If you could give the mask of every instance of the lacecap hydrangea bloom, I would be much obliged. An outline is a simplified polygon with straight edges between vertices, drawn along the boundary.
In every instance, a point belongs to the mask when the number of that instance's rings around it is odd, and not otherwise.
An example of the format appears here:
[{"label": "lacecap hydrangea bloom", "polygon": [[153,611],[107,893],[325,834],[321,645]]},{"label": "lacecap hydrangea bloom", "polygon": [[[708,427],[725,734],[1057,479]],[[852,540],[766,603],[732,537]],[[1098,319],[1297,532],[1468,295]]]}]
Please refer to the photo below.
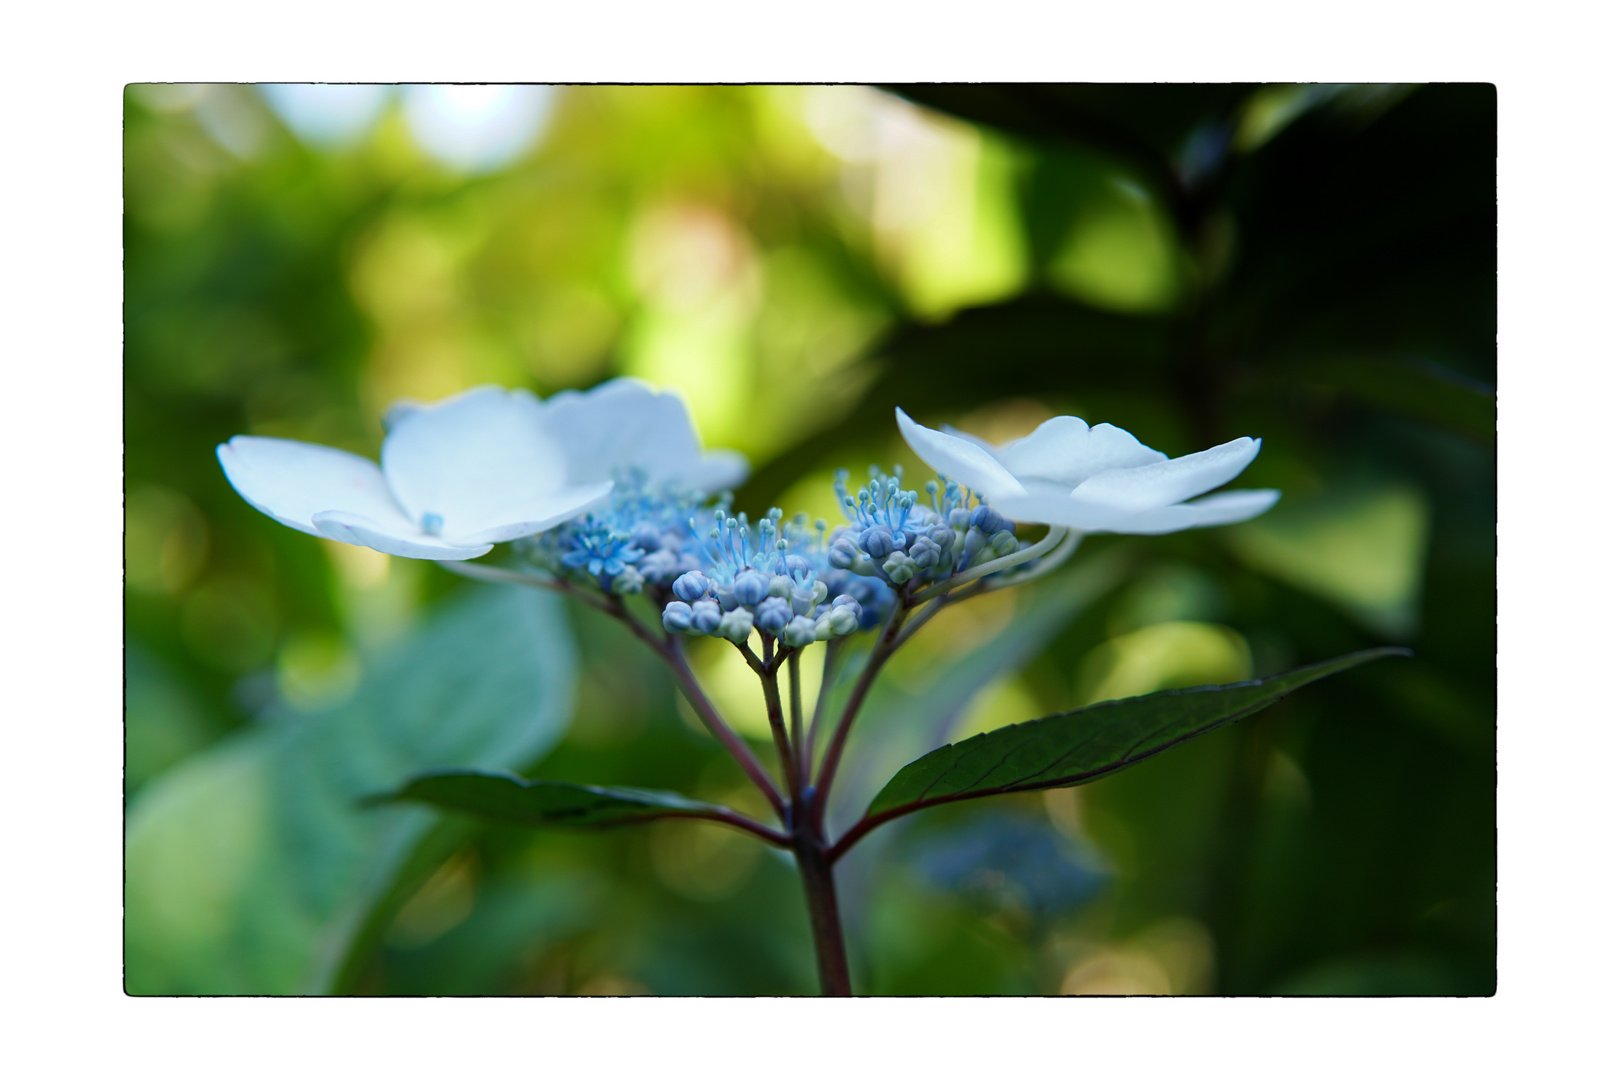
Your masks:
[{"label": "lacecap hydrangea bloom", "polygon": [[1234,490],[1192,499],[1231,481],[1252,462],[1262,446],[1260,440],[1245,437],[1175,459],[1141,444],[1133,435],[1108,423],[1091,426],[1076,416],[1050,418],[1028,436],[997,446],[961,431],[926,429],[897,407],[896,417],[904,439],[925,463],[978,492],[1010,519],[1089,532],[1158,534],[1248,520],[1270,509],[1280,494],[1274,490]]},{"label": "lacecap hydrangea bloom", "polygon": [[916,592],[968,569],[1014,553],[1025,546],[1013,536],[1011,521],[953,481],[929,481],[926,500],[902,487],[899,465],[892,476],[873,468],[868,483],[851,495],[846,471],[837,473],[834,486],[847,520],[829,531],[826,521],[808,522],[802,515],[783,525],[783,511],[773,508],[764,519],[751,525],[745,513],[733,516],[725,503],[711,512],[713,524],[705,530],[695,517],[689,525],[697,546],[684,551],[701,565],[676,577],[662,619],[667,631],[721,637],[742,645],[754,630],[794,648],[874,627],[889,615],[902,591]]},{"label": "lacecap hydrangea bloom", "polygon": [[253,507],[300,531],[405,557],[449,561],[477,558],[499,543],[535,535],[609,502],[616,475],[634,472],[666,484],[701,492],[726,487],[747,475],[747,461],[731,451],[703,452],[681,400],[633,380],[619,378],[585,393],[564,392],[544,402],[526,391],[481,386],[432,405],[405,401],[389,409],[380,465],[346,451],[292,440],[238,435],[216,450],[229,482]]}]

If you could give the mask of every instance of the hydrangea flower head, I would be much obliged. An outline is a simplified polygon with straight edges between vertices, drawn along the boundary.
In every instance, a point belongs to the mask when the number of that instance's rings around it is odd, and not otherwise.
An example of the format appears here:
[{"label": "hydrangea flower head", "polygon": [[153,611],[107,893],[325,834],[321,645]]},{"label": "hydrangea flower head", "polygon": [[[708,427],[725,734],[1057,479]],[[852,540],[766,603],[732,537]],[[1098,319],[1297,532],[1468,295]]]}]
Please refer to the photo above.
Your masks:
[{"label": "hydrangea flower head", "polygon": [[1261,440],[1245,437],[1175,459],[1143,445],[1126,431],[1109,424],[1088,425],[1076,416],[1049,419],[1028,436],[997,446],[960,431],[926,429],[897,407],[896,416],[903,438],[928,465],[977,491],[1011,519],[1093,532],[1158,534],[1249,520],[1270,508],[1280,495],[1276,490],[1236,490],[1193,499],[1236,478],[1260,451]]}]

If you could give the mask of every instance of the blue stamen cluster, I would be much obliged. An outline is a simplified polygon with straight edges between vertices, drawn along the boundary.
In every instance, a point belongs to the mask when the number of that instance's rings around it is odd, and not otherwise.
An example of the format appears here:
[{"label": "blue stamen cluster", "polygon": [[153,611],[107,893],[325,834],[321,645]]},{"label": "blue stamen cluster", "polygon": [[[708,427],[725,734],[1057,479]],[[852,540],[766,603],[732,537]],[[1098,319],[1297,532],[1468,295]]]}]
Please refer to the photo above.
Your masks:
[{"label": "blue stamen cluster", "polygon": [[638,594],[648,585],[668,587],[679,575],[698,568],[702,561],[690,540],[687,522],[702,500],[698,494],[652,489],[638,473],[617,477],[610,505],[533,538],[515,542],[518,552],[556,575],[616,595]]},{"label": "blue stamen cluster", "polygon": [[837,473],[834,486],[848,520],[829,532],[826,521],[809,522],[802,514],[787,522],[779,508],[757,521],[732,510],[729,492],[706,508],[700,495],[650,487],[640,475],[619,476],[609,505],[514,546],[520,553],[556,576],[618,596],[651,590],[665,605],[661,618],[667,631],[721,637],[742,644],[756,631],[795,648],[877,626],[893,610],[899,590],[915,590],[1021,548],[1009,521],[970,491],[942,477],[925,485],[927,500],[902,487],[900,467],[891,475],[872,467],[868,484],[851,494],[846,471]]},{"label": "blue stamen cluster", "polygon": [[731,515],[725,505],[714,511],[713,526],[704,532],[694,518],[690,531],[705,565],[681,575],[671,585],[676,599],[665,605],[662,624],[671,632],[722,637],[741,645],[755,631],[798,648],[874,626],[893,602],[893,594],[852,580],[853,592],[839,588],[847,577],[827,564],[826,522],[809,523],[802,514],[784,526],[782,510],[773,508],[764,519],[751,524],[745,514]]},{"label": "blue stamen cluster", "polygon": [[872,467],[868,484],[853,495],[848,492],[848,472],[840,470],[833,484],[849,523],[832,531],[827,557],[831,566],[865,578],[881,580],[898,589],[915,580],[914,588],[942,580],[971,567],[1021,550],[1011,522],[997,511],[968,490],[942,476],[925,484],[928,502],[919,501],[918,492],[901,489],[902,467],[896,465],[892,476]]}]

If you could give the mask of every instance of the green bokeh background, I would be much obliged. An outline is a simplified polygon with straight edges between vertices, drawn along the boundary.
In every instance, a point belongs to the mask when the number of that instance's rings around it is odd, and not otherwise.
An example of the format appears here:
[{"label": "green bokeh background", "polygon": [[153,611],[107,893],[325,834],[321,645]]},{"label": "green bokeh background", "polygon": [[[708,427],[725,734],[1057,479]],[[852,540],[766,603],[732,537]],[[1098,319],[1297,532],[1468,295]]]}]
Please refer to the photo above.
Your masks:
[{"label": "green bokeh background", "polygon": [[[756,467],[737,504],[832,515],[831,470],[899,461],[922,473],[895,433],[892,407],[1004,440],[1059,412],[1118,424],[1173,456],[1246,434],[1266,440],[1243,485],[1281,488],[1280,505],[1252,524],[1157,538],[1091,538],[1071,574],[1043,596],[991,597],[952,611],[898,658],[867,719],[869,761],[916,754],[926,731],[946,738],[1112,697],[1268,673],[1374,644],[1407,643],[1417,653],[1315,686],[1250,720],[1087,788],[939,809],[898,824],[843,871],[857,991],[875,993],[1493,994],[1495,987],[1494,650],[1495,90],[1488,86],[562,87],[547,98],[536,136],[512,161],[478,171],[435,160],[414,133],[405,89],[346,139],[300,137],[256,87],[131,86],[125,100],[127,795],[130,799],[125,984],[132,993],[773,994],[814,991],[809,934],[793,868],[745,836],[692,822],[597,834],[537,833],[427,815],[366,821],[345,796],[289,833],[286,806],[316,790],[358,792],[392,768],[478,754],[546,778],[659,787],[747,804],[746,783],[678,703],[671,681],[615,625],[552,601],[484,594],[437,567],[314,539],[251,510],[225,483],[212,448],[238,432],[306,439],[376,456],[385,406],[491,382],[549,393],[629,373],[681,391],[708,442],[746,451]],[[699,672],[752,735],[751,690],[721,650],[698,650]],[[471,679],[456,732],[409,675]],[[247,790],[280,815],[279,863],[260,860]],[[394,851],[366,881],[325,870],[384,835]],[[458,652],[431,637],[448,620],[494,643]],[[928,693],[953,669],[965,688],[945,708]],[[504,708],[522,722],[473,730]],[[262,897],[290,888],[282,919]]]}]

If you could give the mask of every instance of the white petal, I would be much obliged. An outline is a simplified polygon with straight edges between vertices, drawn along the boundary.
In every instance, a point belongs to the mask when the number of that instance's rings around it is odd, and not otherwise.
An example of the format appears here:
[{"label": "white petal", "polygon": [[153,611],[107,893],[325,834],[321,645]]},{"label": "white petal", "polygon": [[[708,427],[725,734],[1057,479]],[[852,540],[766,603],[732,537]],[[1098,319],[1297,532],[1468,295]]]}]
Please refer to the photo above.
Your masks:
[{"label": "white petal", "polygon": [[1268,489],[1225,491],[1190,502],[1152,509],[1100,526],[1095,530],[1138,535],[1158,535],[1187,529],[1230,524],[1251,519],[1268,510],[1277,502],[1280,492]]},{"label": "white petal", "polygon": [[512,508],[512,520],[469,534],[456,534],[446,538],[460,544],[499,543],[538,533],[579,516],[607,500],[613,488],[612,482],[606,481],[598,484],[574,486],[562,489],[528,506]]},{"label": "white petal", "polygon": [[314,523],[320,535],[346,543],[369,547],[387,554],[408,558],[453,561],[475,558],[491,550],[492,544],[451,543],[441,538],[423,533],[401,515],[396,520],[380,522],[360,514],[338,511],[325,511],[315,515]]},{"label": "white petal", "polygon": [[705,452],[697,463],[688,467],[678,479],[683,486],[708,493],[734,488],[746,480],[750,472],[750,464],[747,457],[738,452],[729,450],[714,450]]},{"label": "white petal", "polygon": [[1046,421],[1027,437],[1009,442],[995,451],[996,458],[1020,480],[1037,479],[1061,483],[1070,488],[1101,472],[1112,469],[1132,468],[1166,461],[1166,455],[1143,445],[1131,434],[1111,424],[1101,424],[1091,427],[1078,417],[1060,416]]},{"label": "white petal", "polygon": [[430,406],[426,403],[410,398],[401,398],[389,405],[383,414],[382,423],[385,433],[390,432],[405,416]]},{"label": "white petal", "polygon": [[366,458],[334,448],[285,439],[237,435],[215,451],[232,486],[250,505],[288,526],[313,535],[321,535],[312,520],[321,511],[342,510],[382,521],[406,521],[377,465]]},{"label": "white petal", "polygon": [[1099,507],[1060,497],[1038,495],[995,502],[996,509],[1014,520],[1062,526],[1093,532],[1107,532],[1143,535],[1156,535],[1192,528],[1229,524],[1250,519],[1268,510],[1278,499],[1279,493],[1273,490],[1240,490],[1220,493],[1195,501],[1135,513]]},{"label": "white petal", "polygon": [[546,433],[539,402],[528,392],[482,386],[431,406],[417,408],[398,416],[382,447],[382,469],[395,496],[416,526],[435,516],[439,521],[427,530],[444,536],[465,537],[521,520],[526,509],[567,486],[567,459],[558,441]]},{"label": "white petal", "polygon": [[1111,469],[1097,474],[1079,484],[1071,494],[1077,501],[1103,508],[1138,511],[1175,504],[1229,482],[1246,468],[1260,450],[1260,440],[1243,437],[1207,450],[1166,461],[1129,468]]},{"label": "white petal", "polygon": [[994,457],[998,448],[987,440],[969,432],[957,428],[949,424],[943,424],[940,430],[945,433],[972,443],[984,449]]},{"label": "white petal", "polygon": [[672,392],[662,392],[636,379],[619,377],[585,392],[563,391],[542,404],[547,429],[555,433],[567,451],[570,483],[583,484],[609,480],[630,470],[639,470],[654,486],[669,483],[710,492],[739,484],[748,474],[747,459],[730,451],[705,455],[683,400]]},{"label": "white petal", "polygon": [[896,418],[903,438],[924,462],[938,472],[985,495],[993,501],[999,497],[1027,495],[1023,485],[984,448],[963,438],[926,428],[912,420],[903,410],[896,407]]}]

